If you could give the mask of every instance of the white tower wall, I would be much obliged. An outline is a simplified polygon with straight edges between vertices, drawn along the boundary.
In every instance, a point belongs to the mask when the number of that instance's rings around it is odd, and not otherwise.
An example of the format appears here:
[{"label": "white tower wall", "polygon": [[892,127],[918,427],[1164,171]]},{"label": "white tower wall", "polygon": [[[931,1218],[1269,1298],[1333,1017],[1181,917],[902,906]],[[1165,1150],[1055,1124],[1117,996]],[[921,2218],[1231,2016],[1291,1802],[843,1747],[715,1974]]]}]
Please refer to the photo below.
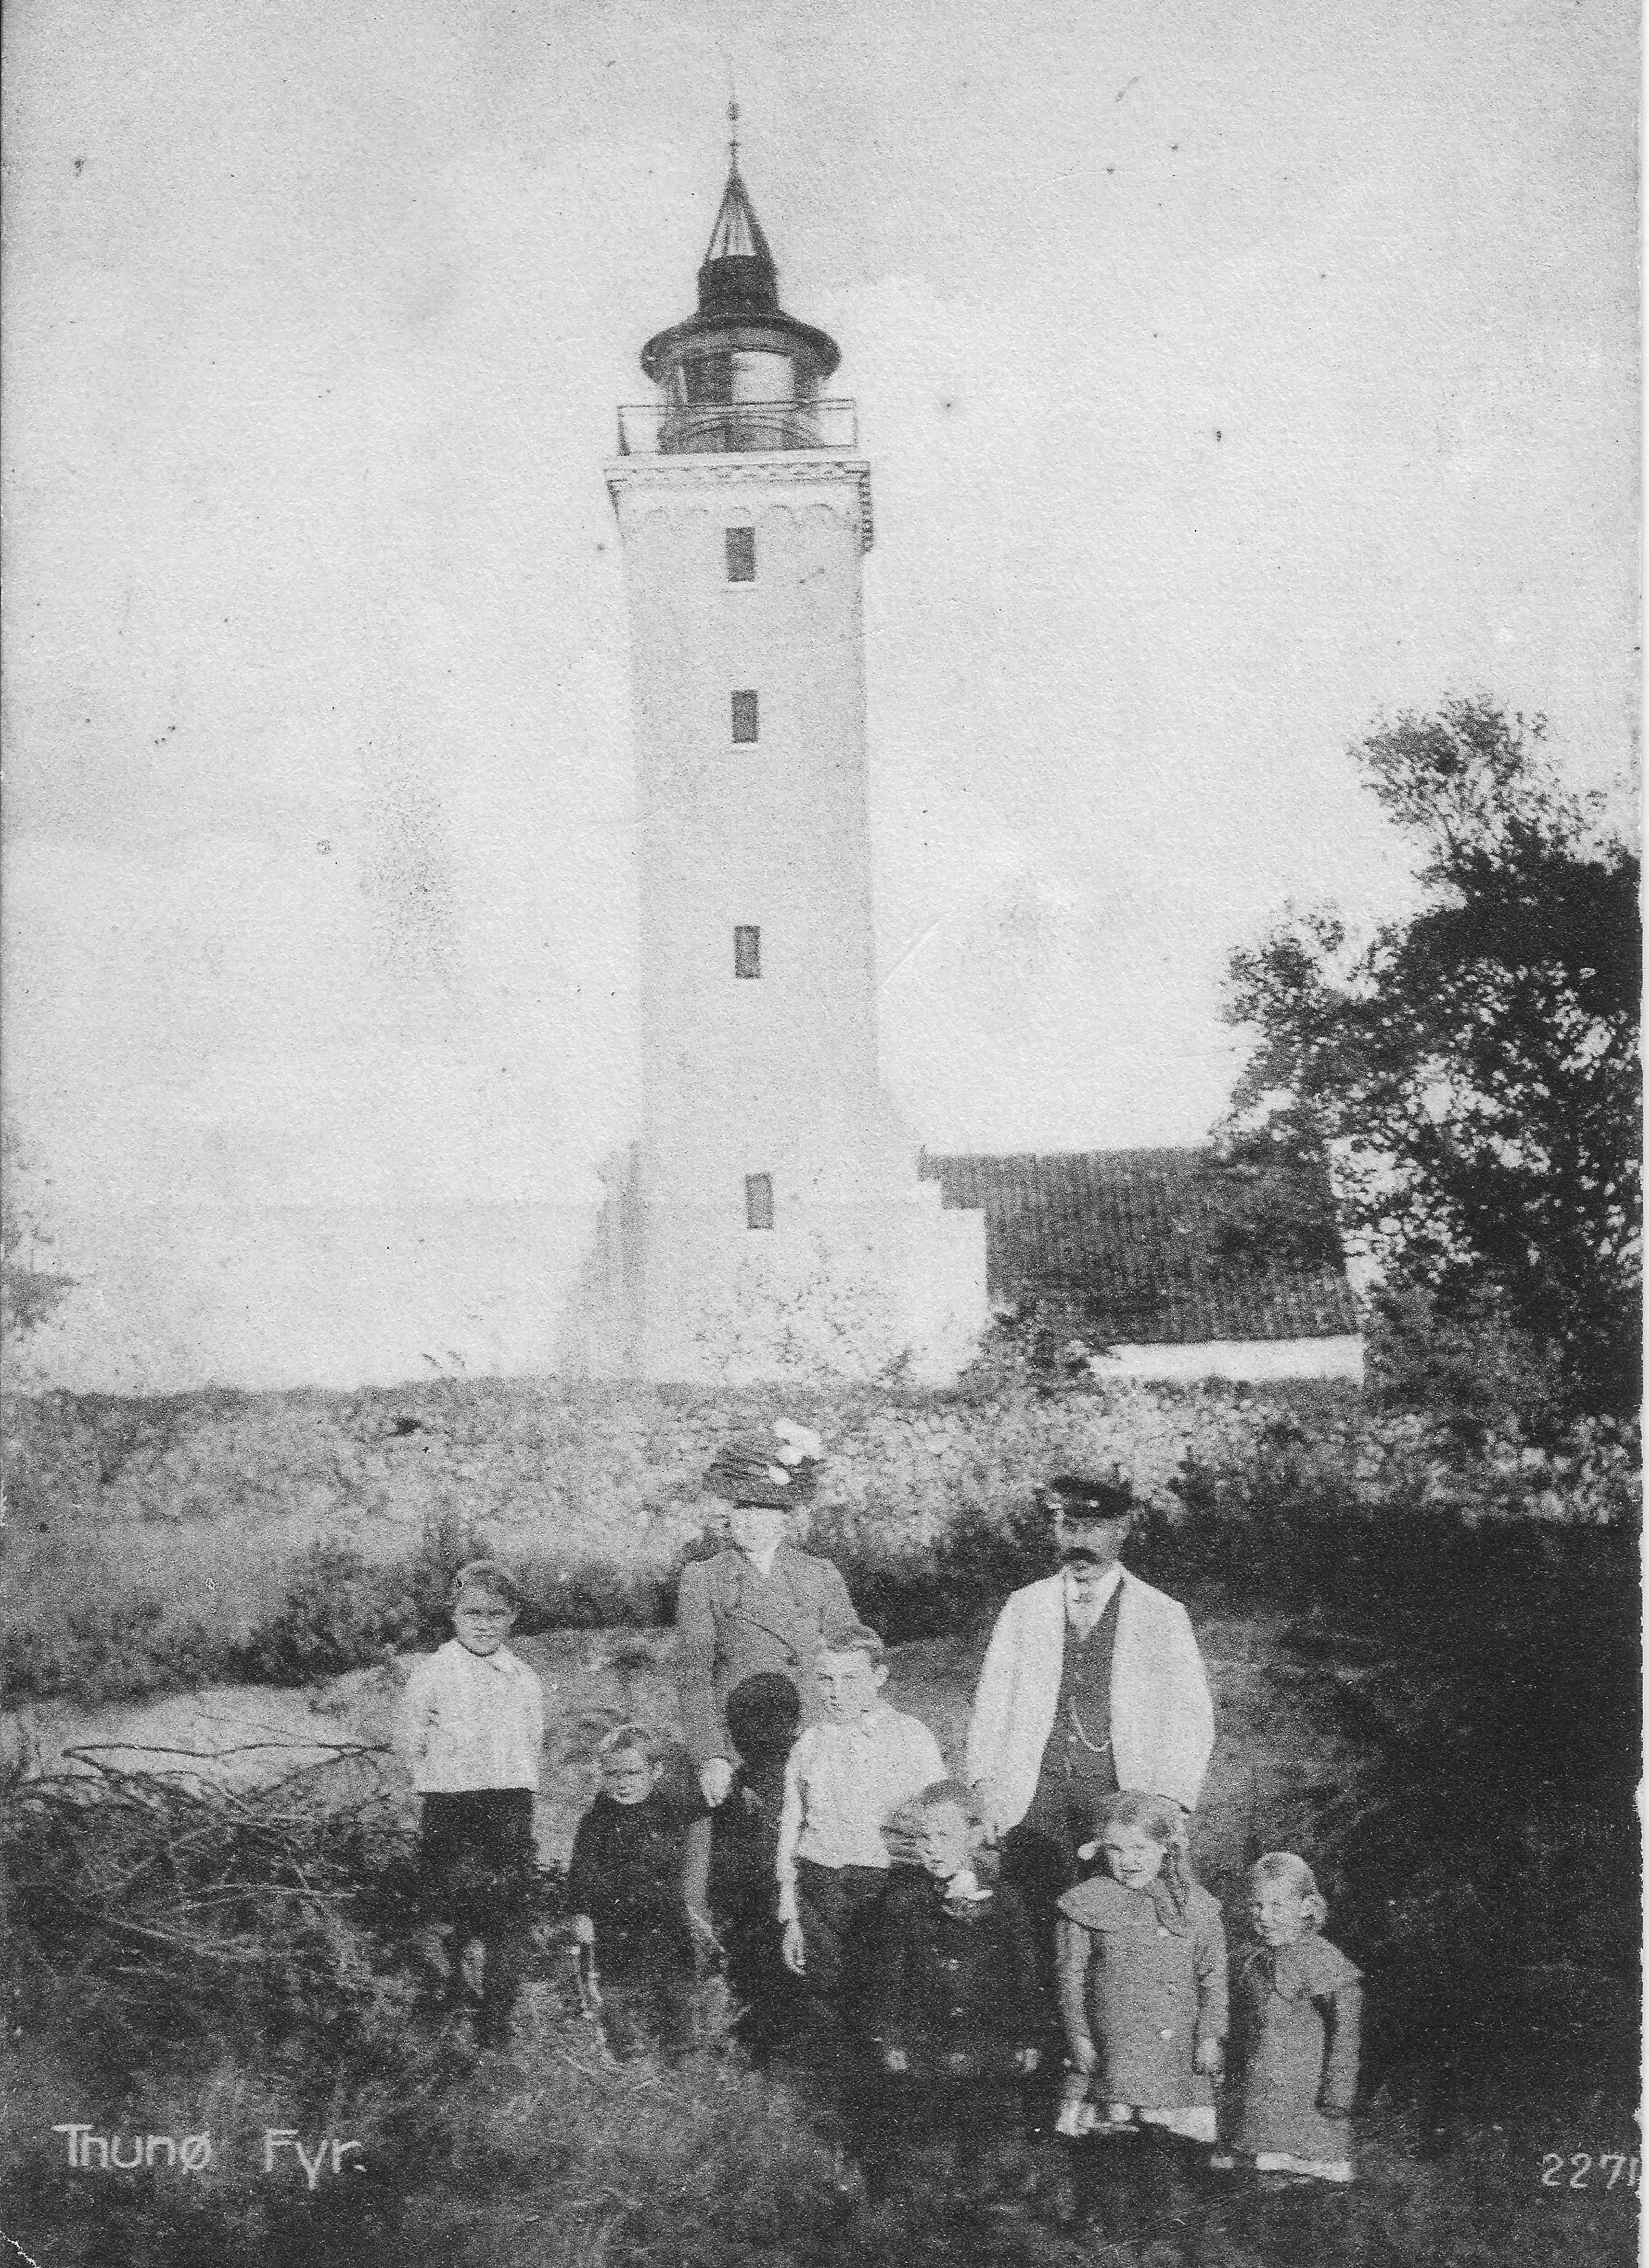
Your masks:
[{"label": "white tower wall", "polygon": [[[780,1174],[786,1200],[853,1200],[904,1189],[910,1167],[877,1080],[861,613],[861,466],[738,457],[736,475],[708,472],[702,460],[665,460],[614,475],[629,581],[641,824],[644,1190],[650,1201],[716,1204],[753,1171]],[[727,579],[725,530],[755,528],[756,580]],[[733,692],[757,693],[758,740],[732,741]],[[735,929],[759,930],[760,976],[735,975]]]},{"label": "white tower wall", "polygon": [[[944,1377],[967,1359],[985,1319],[983,1216],[943,1211],[877,1080],[861,567],[869,532],[869,467],[854,458],[799,451],[623,459],[607,468],[626,558],[641,815],[643,1132],[631,1203],[635,1369],[657,1378],[750,1377],[817,1369],[863,1375],[904,1359],[917,1375]],[[736,526],[754,529],[755,579],[729,580],[726,536]],[[760,976],[736,975],[735,930],[759,930]],[[770,1177],[773,1226],[750,1226],[746,1179]],[[733,740],[734,692],[757,694],[757,741]]]}]

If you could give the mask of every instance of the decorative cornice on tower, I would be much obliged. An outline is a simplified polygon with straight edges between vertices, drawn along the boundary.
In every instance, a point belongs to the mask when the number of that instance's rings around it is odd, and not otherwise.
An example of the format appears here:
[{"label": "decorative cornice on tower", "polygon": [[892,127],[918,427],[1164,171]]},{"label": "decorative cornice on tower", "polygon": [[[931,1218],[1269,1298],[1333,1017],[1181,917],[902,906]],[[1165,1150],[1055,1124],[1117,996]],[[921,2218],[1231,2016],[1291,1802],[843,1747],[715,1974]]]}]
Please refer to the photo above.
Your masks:
[{"label": "decorative cornice on tower", "polygon": [[874,541],[869,462],[802,451],[758,455],[745,453],[719,456],[681,455],[618,459],[604,467],[607,489],[616,513],[625,489],[713,489],[746,485],[756,474],[765,488],[776,481],[793,485],[822,485],[852,480],[857,490],[861,549],[868,553]]}]

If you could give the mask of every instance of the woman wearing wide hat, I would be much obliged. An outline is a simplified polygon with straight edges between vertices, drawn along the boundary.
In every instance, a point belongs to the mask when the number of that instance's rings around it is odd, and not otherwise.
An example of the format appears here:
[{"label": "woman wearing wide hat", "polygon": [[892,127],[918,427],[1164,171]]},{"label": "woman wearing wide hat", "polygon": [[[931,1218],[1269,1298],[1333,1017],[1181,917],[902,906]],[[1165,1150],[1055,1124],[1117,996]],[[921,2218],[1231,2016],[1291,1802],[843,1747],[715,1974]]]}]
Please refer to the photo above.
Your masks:
[{"label": "woman wearing wide hat", "polygon": [[788,1676],[801,1697],[804,1724],[818,1715],[815,1660],[822,1639],[841,1637],[860,1622],[842,1578],[832,1563],[804,1551],[795,1540],[796,1517],[814,1498],[824,1447],[817,1433],[784,1418],[767,1428],[736,1434],[720,1447],[706,1476],[706,1487],[728,1502],[728,1544],[714,1556],[688,1564],[681,1576],[677,1612],[677,1665],[684,1736],[706,1801],[713,1806],[725,1800],[737,1754],[724,1713],[727,1695],[747,1677],[766,1671]]},{"label": "woman wearing wide hat", "polygon": [[[803,1551],[795,1539],[798,1518],[815,1495],[824,1448],[817,1434],[782,1418],[770,1426],[733,1435],[719,1447],[706,1476],[706,1487],[721,1502],[710,1528],[726,1537],[721,1550],[689,1562],[681,1573],[677,1608],[677,1666],[684,1735],[706,1804],[714,1808],[728,1799],[739,1753],[727,1720],[727,1697],[748,1678],[776,1672],[796,1688],[803,1723],[819,1715],[816,1660],[821,1639],[839,1638],[860,1623],[841,1575],[830,1562]],[[706,1896],[711,1852],[711,1822],[706,1816],[690,1831],[683,1884],[689,1910],[706,1931]]]}]

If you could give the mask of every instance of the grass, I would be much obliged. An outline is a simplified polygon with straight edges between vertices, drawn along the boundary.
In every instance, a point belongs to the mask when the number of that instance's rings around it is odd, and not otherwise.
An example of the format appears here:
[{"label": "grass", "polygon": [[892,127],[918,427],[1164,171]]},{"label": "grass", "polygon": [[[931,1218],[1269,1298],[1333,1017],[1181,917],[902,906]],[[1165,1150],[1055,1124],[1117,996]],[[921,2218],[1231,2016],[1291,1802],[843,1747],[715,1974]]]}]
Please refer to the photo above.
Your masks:
[{"label": "grass", "polygon": [[184,1548],[174,1530],[126,1521],[30,1524],[14,1508],[6,1535],[6,1593],[1,1631],[6,1699],[69,1697],[87,1702],[129,1698],[228,1676],[283,1585],[291,1554],[260,1542],[255,1530],[207,1525],[191,1532]]},{"label": "grass", "polygon": [[1220,2187],[1166,2155],[1114,2156],[1084,2182],[1077,2226],[1066,2226],[1065,2168],[1029,2159],[996,2199],[961,2205],[947,2183],[915,2173],[879,2212],[846,2211],[831,2190],[828,2140],[817,2105],[804,2090],[716,2064],[610,2073],[586,2066],[565,2020],[546,2019],[508,2064],[422,2067],[430,2095],[421,2117],[403,2120],[362,2092],[315,2106],[307,2131],[365,2134],[366,2173],[347,2184],[328,2174],[312,2196],[289,2153],[273,2176],[262,2174],[261,2131],[306,2115],[223,2073],[196,2099],[226,2141],[221,2162],[192,2190],[181,2179],[56,2175],[32,2183],[11,2225],[44,2268],[297,2268],[297,2264],[394,2263],[402,2268],[654,2268],[665,2262],[709,2268],[821,2262],[1063,2268],[1105,2261],[1159,2268],[1315,2268],[1330,2260],[1346,2268],[1569,2268],[1636,2259],[1636,2201],[1626,2190],[1541,2191],[1535,2137],[1469,2133],[1428,2154],[1404,2114],[1380,2106],[1364,2120],[1362,2184],[1351,2192],[1262,2193],[1253,2186]]},{"label": "grass", "polygon": [[[274,2058],[211,2063],[120,2100],[96,2097],[54,2057],[34,2065],[8,2104],[16,2144],[7,2232],[45,2268],[218,2268],[393,2262],[400,2268],[753,2268],[754,2262],[1002,2263],[1004,2268],[1070,2268],[1105,2258],[1156,2268],[1318,2268],[1318,2263],[1545,2268],[1636,2258],[1636,2202],[1625,2189],[1542,2190],[1538,2177],[1554,2120],[1595,2147],[1631,2148],[1616,2110],[1564,2105],[1545,2124],[1489,2120],[1493,2101],[1446,2134],[1423,2134],[1411,2109],[1384,2096],[1358,2122],[1362,2183],[1353,2193],[1265,2193],[1253,2184],[1218,2185],[1188,2164],[1143,2148],[1073,2165],[1057,2145],[1009,2161],[996,2195],[963,2204],[943,2176],[913,2167],[879,2212],[847,2209],[832,2191],[829,2107],[805,2081],[765,2079],[710,2051],[679,2066],[603,2067],[579,2021],[541,1984],[511,2055],[481,2062],[412,2033],[321,2072]],[[102,2131],[211,2132],[214,2161],[203,2176],[69,2174],[48,2128],[64,2116],[94,2118]],[[262,2170],[267,2128],[299,2128],[310,2149],[325,2134],[359,2141],[360,2176],[323,2174],[313,2193],[291,2152]]]}]

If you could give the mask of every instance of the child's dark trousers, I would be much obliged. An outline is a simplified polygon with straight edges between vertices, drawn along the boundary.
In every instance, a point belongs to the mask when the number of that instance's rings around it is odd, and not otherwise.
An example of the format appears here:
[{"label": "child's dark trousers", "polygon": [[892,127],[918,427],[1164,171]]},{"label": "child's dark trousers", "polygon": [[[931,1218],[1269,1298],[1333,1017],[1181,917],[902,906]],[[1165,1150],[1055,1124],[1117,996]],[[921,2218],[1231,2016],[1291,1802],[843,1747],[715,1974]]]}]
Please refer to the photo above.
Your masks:
[{"label": "child's dark trousers", "polygon": [[888,1870],[852,1865],[832,1868],[802,1859],[796,1864],[797,1900],[805,1947],[805,1981],[810,1995],[839,2021],[854,2029],[861,2017],[874,1954],[876,1928],[889,1880]]},{"label": "child's dark trousers", "polygon": [[847,2145],[863,2169],[868,2192],[873,2202],[884,2196],[896,2169],[931,2183],[941,2191],[968,2201],[987,2195],[1016,2169],[1024,2151],[1023,2089],[1020,2080],[995,2075],[953,2079],[868,2073],[844,2102]]},{"label": "child's dark trousers", "polygon": [[662,2051],[668,2058],[687,2052],[693,2045],[693,2014],[696,1979],[690,1954],[685,1961],[663,1952],[652,1962],[600,1973],[603,2024],[609,2050],[621,2060]]},{"label": "child's dark trousers", "polygon": [[525,1965],[535,1874],[532,1792],[525,1788],[425,1794],[420,1845],[430,1918],[451,1927],[449,2000],[462,2006],[464,1993],[462,1959],[467,1945],[478,1939],[484,1949],[483,1986],[476,2033],[482,2043],[499,2044],[506,2038]]}]

